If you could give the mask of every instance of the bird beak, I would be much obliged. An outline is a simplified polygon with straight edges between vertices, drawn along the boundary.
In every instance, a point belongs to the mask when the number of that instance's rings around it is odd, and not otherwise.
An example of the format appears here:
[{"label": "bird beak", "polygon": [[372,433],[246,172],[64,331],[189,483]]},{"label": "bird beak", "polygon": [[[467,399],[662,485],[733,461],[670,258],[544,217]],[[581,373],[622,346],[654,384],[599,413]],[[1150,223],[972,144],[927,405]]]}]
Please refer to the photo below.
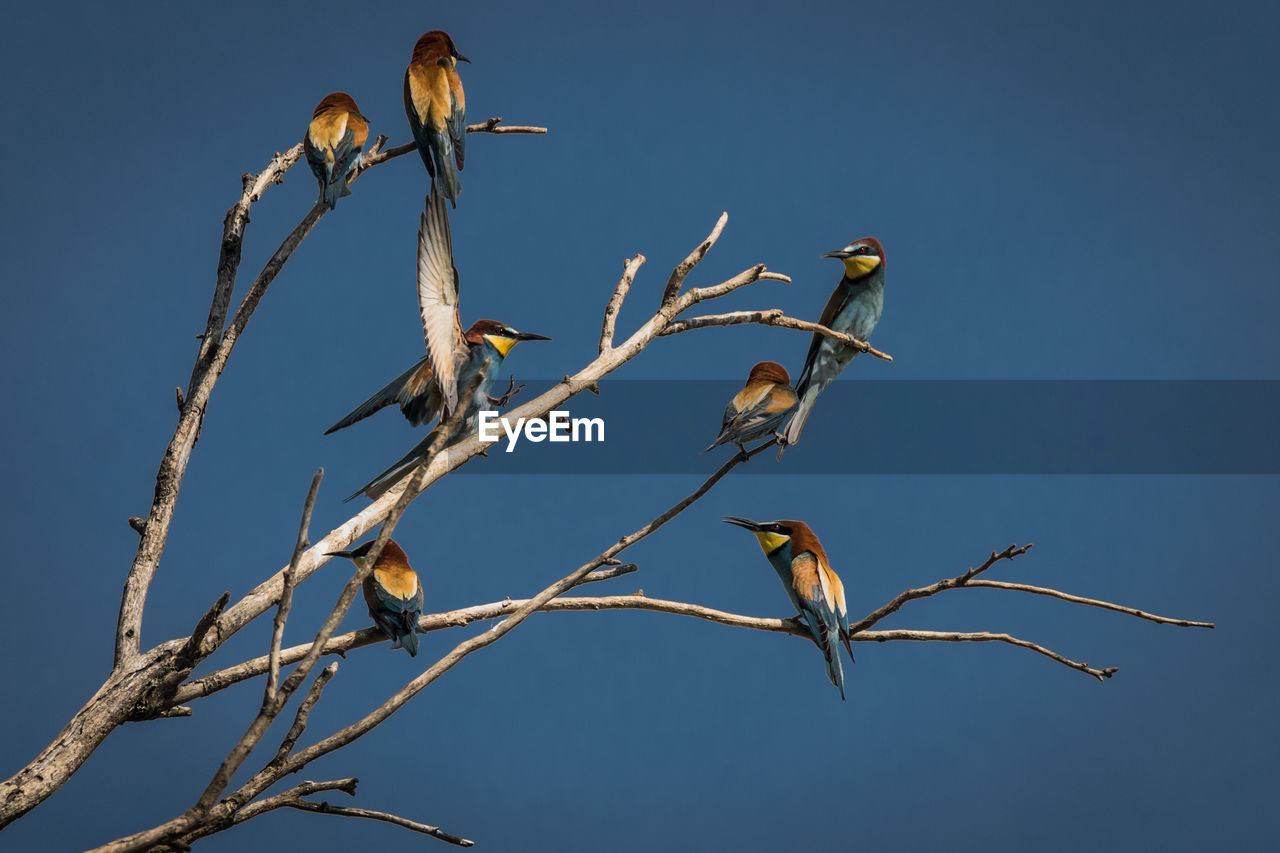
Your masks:
[{"label": "bird beak", "polygon": [[845,259],[851,256],[851,253],[842,249],[825,253],[820,257],[825,258]]},{"label": "bird beak", "polygon": [[516,336],[516,340],[521,341],[529,341],[536,340],[548,341],[553,340],[546,336],[530,333],[518,332]]},{"label": "bird beak", "polygon": [[345,551],[331,552],[327,552],[325,555],[335,557],[342,557],[350,559],[353,558],[353,552],[349,550],[343,550]]},{"label": "bird beak", "polygon": [[749,519],[741,517],[729,516],[725,516],[721,518],[723,522],[732,524],[754,532],[760,530],[760,524]]},{"label": "bird beak", "polygon": [[456,61],[460,62],[464,62],[469,64],[472,62],[468,58],[460,54],[455,54]]}]

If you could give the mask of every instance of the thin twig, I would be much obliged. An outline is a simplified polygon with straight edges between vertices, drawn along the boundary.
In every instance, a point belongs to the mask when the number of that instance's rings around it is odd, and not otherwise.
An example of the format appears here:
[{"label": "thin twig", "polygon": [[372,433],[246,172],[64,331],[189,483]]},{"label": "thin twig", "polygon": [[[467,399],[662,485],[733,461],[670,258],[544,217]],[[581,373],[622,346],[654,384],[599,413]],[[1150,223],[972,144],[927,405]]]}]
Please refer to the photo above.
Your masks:
[{"label": "thin twig", "polygon": [[205,329],[189,383],[186,397],[190,399],[200,376],[207,367],[213,352],[219,343],[240,263],[244,232],[249,222],[249,209],[271,185],[281,183],[285,173],[302,157],[303,147],[300,142],[282,154],[278,151],[261,173],[242,176],[243,189],[240,197],[225,216],[214,294]]},{"label": "thin twig", "polygon": [[1033,547],[1033,543],[1021,546],[1012,544],[1002,551],[992,553],[982,564],[956,576],[944,579],[925,587],[905,590],[897,595],[889,602],[876,609],[859,621],[850,625],[850,634],[856,634],[865,630],[899,609],[909,601],[931,596],[948,589],[962,586],[978,575],[986,571],[997,562],[1004,560],[1012,560],[1026,553]]},{"label": "thin twig", "polygon": [[278,763],[282,761],[290,754],[305,730],[312,709],[319,700],[326,684],[331,680],[338,670],[338,662],[332,662],[317,675],[295,714],[294,720],[278,748],[273,760]]},{"label": "thin twig", "polygon": [[719,239],[728,221],[728,212],[722,212],[709,235],[682,261],[674,268],[665,287],[662,298],[662,305],[667,306],[675,299],[684,281],[693,268],[697,266]]},{"label": "thin twig", "polygon": [[308,546],[309,526],[315,502],[324,471],[322,466],[314,473],[304,504],[301,520],[290,563],[284,574],[282,590],[273,625],[273,631],[269,648],[269,670],[266,688],[264,692],[263,708],[275,699],[279,680],[279,655],[284,629],[291,607],[295,576],[299,558]]},{"label": "thin twig", "polygon": [[359,779],[351,778],[315,782],[307,781],[279,794],[256,801],[216,822],[209,822],[195,828],[178,838],[152,848],[153,851],[171,850],[176,851],[189,850],[191,845],[198,840],[282,807],[303,796],[330,791],[339,791],[354,797]]},{"label": "thin twig", "polygon": [[882,360],[893,361],[893,357],[851,336],[814,323],[786,316],[780,308],[752,311],[741,311],[695,317],[676,321],[663,330],[662,335],[672,335],[710,326],[725,326],[749,324],[760,324],[817,333],[843,342],[853,348]]},{"label": "thin twig", "polygon": [[[548,132],[547,128],[534,126],[501,125],[502,116],[494,116],[484,122],[468,125],[466,129],[467,133],[486,133],[498,135],[507,134],[519,134],[542,135]],[[388,160],[402,156],[416,150],[416,143],[410,142],[365,155],[361,171]]]},{"label": "thin twig", "polygon": [[1160,624],[1167,624],[1182,627],[1191,627],[1213,629],[1217,627],[1214,622],[1188,620],[1161,616],[1137,609],[1105,601],[1083,597],[1044,587],[984,579],[976,579],[967,582],[963,585],[970,588],[981,587],[1023,592],[1051,597],[1065,601],[1122,613]]},{"label": "thin twig", "polygon": [[757,264],[733,277],[718,284],[699,288],[692,288],[682,295],[676,304],[680,313],[700,302],[721,297],[743,287],[762,280],[778,281],[790,284],[792,278],[783,274],[768,271],[764,264]]},{"label": "thin twig", "polygon": [[880,642],[895,640],[912,641],[975,642],[1001,642],[1033,651],[1072,669],[1091,675],[1099,681],[1112,677],[1118,671],[1118,667],[1094,668],[1085,663],[1072,660],[1043,646],[1005,633],[985,632],[952,632],[902,629],[870,631],[853,636],[853,640],[869,640]]},{"label": "thin twig", "polygon": [[179,669],[189,669],[202,660],[206,653],[202,651],[203,642],[221,614],[229,601],[230,591],[224,591],[210,608],[198,621],[192,633],[183,646],[176,655]]},{"label": "thin twig", "polygon": [[624,262],[624,271],[612,293],[604,313],[598,351],[602,354],[612,348],[615,335],[616,323],[619,313],[633,283],[639,269],[646,261],[644,254],[637,254]]},{"label": "thin twig", "polygon": [[286,806],[289,802],[302,797],[335,790],[355,797],[359,780],[356,776],[343,779],[315,782],[309,781],[301,783],[293,788],[275,795],[255,801],[240,809],[231,819],[231,824],[239,824],[272,810]]},{"label": "thin twig", "polygon": [[361,818],[382,821],[432,837],[447,843],[462,847],[470,847],[474,845],[473,841],[445,832],[438,827],[425,824],[389,813],[353,807],[335,806],[325,802],[315,802],[299,799],[295,799],[282,804],[287,807],[315,813],[346,817]]},{"label": "thin twig", "polygon": [[[281,793],[252,802],[236,812],[228,822],[232,825],[239,824],[265,813],[285,806],[301,797],[329,791],[339,791],[355,797],[359,780],[355,776],[349,778],[319,782],[307,781]],[[204,837],[198,834],[195,838]]]},{"label": "thin twig", "polygon": [[591,572],[582,579],[581,584],[604,581],[609,580],[638,571],[638,566],[633,563],[627,563]]}]

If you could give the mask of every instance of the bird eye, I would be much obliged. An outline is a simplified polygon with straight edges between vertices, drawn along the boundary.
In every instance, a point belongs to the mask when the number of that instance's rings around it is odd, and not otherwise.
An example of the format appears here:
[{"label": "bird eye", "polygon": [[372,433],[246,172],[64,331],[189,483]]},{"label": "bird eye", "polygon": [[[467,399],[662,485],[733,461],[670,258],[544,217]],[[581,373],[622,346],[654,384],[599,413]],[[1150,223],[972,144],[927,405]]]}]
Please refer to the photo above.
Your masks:
[{"label": "bird eye", "polygon": [[776,523],[770,526],[773,532],[781,532],[781,525]]}]

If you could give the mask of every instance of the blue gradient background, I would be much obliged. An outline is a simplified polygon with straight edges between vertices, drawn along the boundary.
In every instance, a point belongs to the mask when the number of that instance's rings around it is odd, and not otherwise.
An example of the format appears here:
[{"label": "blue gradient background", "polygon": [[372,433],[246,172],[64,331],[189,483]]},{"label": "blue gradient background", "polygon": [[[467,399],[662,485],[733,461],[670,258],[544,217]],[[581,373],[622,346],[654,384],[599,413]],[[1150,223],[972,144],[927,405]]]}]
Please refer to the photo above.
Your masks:
[{"label": "blue gradient background", "polygon": [[[489,315],[556,340],[520,348],[509,363],[520,376],[557,377],[591,359],[603,306],[626,255],[648,255],[620,324],[627,330],[655,306],[668,271],[728,209],[729,228],[691,283],[710,283],[761,260],[795,284],[762,283],[721,303],[816,317],[839,273],[820,253],[872,232],[888,247],[888,306],[874,342],[898,361],[858,360],[845,379],[1278,379],[1276,11],[1265,4],[840,4],[649,3],[624,7],[547,2],[434,5],[23,6],[10,12],[4,68],[11,133],[0,259],[7,295],[0,337],[6,583],[0,764],[7,775],[43,747],[107,674],[119,591],[137,540],[124,519],[144,513],[206,312],[223,216],[245,173],[300,139],[314,102],[333,88],[353,93],[377,130],[406,141],[399,81],[413,41],[426,28],[445,27],[475,64],[464,68],[471,118],[549,125],[546,138],[471,137],[454,231],[465,320]],[[862,643],[846,704],[825,681],[816,650],[802,641],[645,613],[540,615],[463,664],[359,744],[309,767],[307,778],[362,777],[356,804],[401,813],[476,839],[487,850],[801,849],[1266,849],[1277,842],[1276,477],[1253,476],[735,476],[629,555],[642,571],[610,586],[758,615],[786,615],[786,598],[749,535],[718,523],[720,514],[806,518],[821,535],[860,615],[902,589],[956,573],[1013,540],[1038,547],[994,574],[1220,624],[1211,634],[982,589],[912,604],[884,626],[1009,631],[1120,673],[1105,685],[1013,647]],[[184,633],[224,588],[237,596],[287,560],[306,482],[319,464],[328,472],[312,526],[317,536],[348,516],[338,500],[417,439],[390,414],[330,438],[320,431],[421,352],[412,291],[413,235],[427,179],[420,163],[405,157],[370,174],[308,240],[270,290],[215,393],[146,614],[145,645]],[[417,564],[434,610],[529,594],[643,523],[697,485],[697,477],[511,477],[451,477],[417,502],[396,533]],[[3,850],[77,849],[158,823],[189,806],[258,704],[257,681],[198,703],[195,718],[132,724],[115,732],[64,789],[0,836]],[[736,379],[762,357],[800,366],[805,337],[778,329],[734,328],[663,339],[618,377]],[[425,637],[425,659],[373,648],[350,654],[311,720],[310,739],[359,717],[472,629]],[[328,851],[417,842],[396,827],[279,812],[200,844],[211,852],[296,845]],[[253,209],[241,289],[316,196],[301,167]],[[335,562],[300,588],[287,640],[303,641],[347,576]],[[210,664],[223,665],[266,650],[265,621],[235,637]],[[848,423],[846,441],[875,444],[875,413]],[[713,434],[724,400],[706,400],[706,434]],[[1022,417],[1015,399],[991,419]]]}]

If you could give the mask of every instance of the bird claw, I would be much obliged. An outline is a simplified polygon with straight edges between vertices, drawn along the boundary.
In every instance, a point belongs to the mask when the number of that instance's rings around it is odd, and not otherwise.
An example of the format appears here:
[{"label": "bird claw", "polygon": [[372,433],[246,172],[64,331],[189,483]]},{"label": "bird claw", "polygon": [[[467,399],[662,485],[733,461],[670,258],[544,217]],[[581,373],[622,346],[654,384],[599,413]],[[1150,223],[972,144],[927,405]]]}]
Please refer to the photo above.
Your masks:
[{"label": "bird claw", "polygon": [[501,395],[497,397],[490,395],[486,395],[490,405],[497,407],[505,406],[508,402],[523,390],[526,386],[522,383],[517,387],[514,382],[514,377],[510,376],[507,390]]}]

